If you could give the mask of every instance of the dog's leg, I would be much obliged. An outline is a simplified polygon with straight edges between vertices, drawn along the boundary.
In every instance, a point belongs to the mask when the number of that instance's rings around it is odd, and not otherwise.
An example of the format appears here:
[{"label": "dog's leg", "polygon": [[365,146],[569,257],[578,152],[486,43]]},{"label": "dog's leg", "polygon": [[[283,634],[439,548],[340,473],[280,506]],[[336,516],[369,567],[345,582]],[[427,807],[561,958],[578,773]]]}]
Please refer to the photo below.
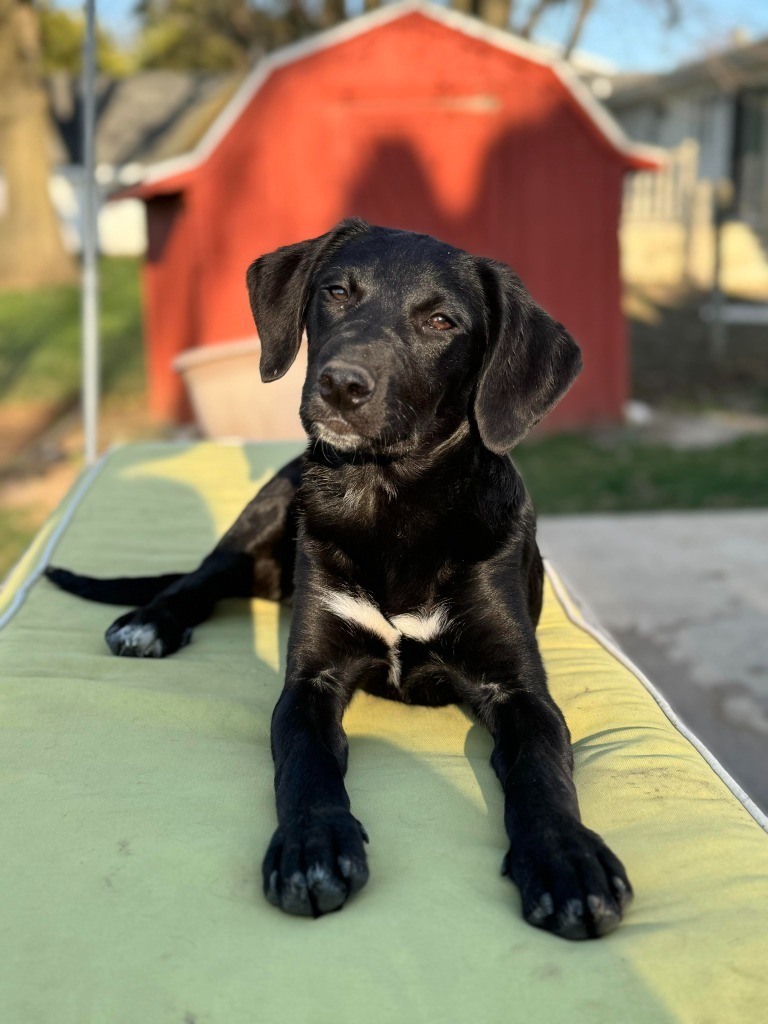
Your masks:
[{"label": "dog's leg", "polygon": [[295,521],[294,498],[301,479],[303,457],[288,464],[261,489],[198,569],[175,580],[144,606],[119,617],[106,631],[106,641],[113,654],[128,657],[163,657],[173,653],[190,641],[193,628],[210,617],[218,601],[230,597],[261,597],[277,601],[290,595],[295,554]]},{"label": "dog's leg", "polygon": [[[451,647],[460,673],[455,686],[495,739],[491,762],[504,789],[504,821],[510,846],[502,869],[519,887],[525,921],[568,939],[596,938],[616,928],[633,893],[624,867],[598,836],[583,824],[573,781],[573,759],[567,725],[550,693],[533,625],[526,614],[527,596],[524,586],[516,594],[508,584],[491,599],[486,592],[467,596],[468,606],[476,610]],[[484,607],[494,612],[478,615],[476,609]]]},{"label": "dog's leg", "polygon": [[190,642],[193,628],[210,617],[218,601],[226,597],[249,597],[252,589],[253,559],[244,552],[220,552],[216,550],[205,558],[198,569],[185,575],[165,589],[146,605],[120,616],[110,625],[105,634],[107,644],[114,655],[126,657],[166,657]]},{"label": "dog's leg", "polygon": [[595,938],[616,929],[633,893],[623,866],[599,836],[582,824],[573,777],[573,759],[569,732],[563,716],[548,692],[543,666],[530,625],[518,623],[508,631],[516,640],[514,645],[499,641],[494,656],[509,667],[503,674],[483,662],[482,651],[490,649],[487,636],[484,649],[477,638],[462,636],[461,642],[473,645],[463,660],[465,673],[474,677],[475,683],[462,682],[458,688],[495,739],[491,762],[503,786],[505,806],[504,821],[510,844],[502,869],[520,888],[523,913],[529,923],[570,939]]},{"label": "dog's leg", "polygon": [[344,782],[349,748],[342,726],[342,715],[356,689],[378,674],[384,679],[391,670],[388,630],[395,632],[371,606],[345,595],[347,603],[338,614],[327,610],[329,587],[307,586],[308,562],[301,553],[301,541],[297,561],[297,584],[285,687],[274,712],[272,723],[272,749],[275,765],[275,786],[278,826],[263,862],[264,893],[270,902],[289,913],[313,917],[338,909],[367,882],[368,870],[363,843],[368,838],[360,822],[353,816]]},{"label": "dog's leg", "polygon": [[338,909],[367,882],[368,870],[363,844],[368,838],[361,824],[352,814],[344,782],[349,747],[340,721],[351,694],[331,671],[319,672],[314,679],[289,679],[275,709],[272,725],[272,748],[275,765],[275,785],[278,825],[263,862],[264,890],[268,900],[288,913],[315,917]]}]

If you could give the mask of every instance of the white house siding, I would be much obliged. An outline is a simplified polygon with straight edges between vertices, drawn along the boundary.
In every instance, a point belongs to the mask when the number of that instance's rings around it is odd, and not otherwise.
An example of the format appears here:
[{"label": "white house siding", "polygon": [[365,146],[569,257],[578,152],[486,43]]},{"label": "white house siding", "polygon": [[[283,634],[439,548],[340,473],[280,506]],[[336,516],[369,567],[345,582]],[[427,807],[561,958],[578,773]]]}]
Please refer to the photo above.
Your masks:
[{"label": "white house siding", "polygon": [[[107,190],[100,186],[100,203],[98,217],[99,249],[105,256],[139,256],[146,253],[147,243],[146,216],[143,202],[137,199],[128,199],[106,202]],[[82,210],[82,170],[76,167],[63,167],[50,177],[49,188],[51,199],[60,218],[65,245],[70,252],[78,254],[81,250]]]},{"label": "white house siding", "polygon": [[[102,254],[108,256],[140,256],[146,254],[147,244],[146,212],[143,204],[138,198],[106,202],[107,190],[101,187],[101,199],[98,217],[99,247]],[[78,255],[81,250],[81,228],[82,222],[81,207],[82,175],[80,167],[63,167],[52,174],[49,180],[49,195],[60,220],[62,236],[67,251]],[[7,189],[4,177],[0,174],[0,218],[5,213],[8,201]]]},{"label": "white house siding", "polygon": [[613,110],[614,115],[631,138],[673,149],[686,139],[693,139],[699,144],[699,177],[710,180],[730,177],[735,113],[733,97],[710,91],[692,95],[667,97],[663,101],[651,100],[635,104],[625,110]]},{"label": "white house siding", "polygon": [[709,101],[709,116],[710,132],[706,148],[703,144],[700,150],[700,175],[711,180],[728,179],[732,174],[733,145],[735,126],[735,104],[732,97],[721,95],[713,98]]},{"label": "white house siding", "polygon": [[662,127],[662,146],[676,146],[685,139],[693,138],[699,144],[699,177],[714,181],[731,176],[731,166],[733,147],[734,113],[734,102],[732,97],[712,92],[676,98],[671,103]]}]

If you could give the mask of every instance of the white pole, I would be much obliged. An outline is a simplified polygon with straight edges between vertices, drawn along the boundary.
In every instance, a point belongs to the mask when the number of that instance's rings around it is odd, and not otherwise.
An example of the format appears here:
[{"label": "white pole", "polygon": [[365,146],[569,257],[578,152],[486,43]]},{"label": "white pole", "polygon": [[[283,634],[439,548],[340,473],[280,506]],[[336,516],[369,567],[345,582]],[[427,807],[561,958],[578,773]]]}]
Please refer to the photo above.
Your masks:
[{"label": "white pole", "polygon": [[82,85],[83,91],[83,123],[82,256],[82,410],[85,441],[85,458],[87,464],[92,464],[98,456],[99,357],[98,292],[98,226],[97,222],[98,198],[95,184],[95,83],[96,61],[95,0],[85,0],[86,33],[85,38]]}]

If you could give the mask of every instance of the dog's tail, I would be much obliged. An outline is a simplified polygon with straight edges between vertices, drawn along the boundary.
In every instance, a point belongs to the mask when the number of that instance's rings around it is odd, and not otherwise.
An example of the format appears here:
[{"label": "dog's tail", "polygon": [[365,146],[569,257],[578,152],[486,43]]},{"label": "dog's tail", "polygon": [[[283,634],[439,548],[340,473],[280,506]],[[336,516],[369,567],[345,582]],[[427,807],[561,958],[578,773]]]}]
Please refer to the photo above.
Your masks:
[{"label": "dog's tail", "polygon": [[139,607],[148,603],[168,586],[182,578],[186,574],[179,573],[148,577],[126,577],[103,579],[77,574],[64,569],[50,566],[45,571],[45,575],[50,581],[63,590],[88,600],[101,603]]}]

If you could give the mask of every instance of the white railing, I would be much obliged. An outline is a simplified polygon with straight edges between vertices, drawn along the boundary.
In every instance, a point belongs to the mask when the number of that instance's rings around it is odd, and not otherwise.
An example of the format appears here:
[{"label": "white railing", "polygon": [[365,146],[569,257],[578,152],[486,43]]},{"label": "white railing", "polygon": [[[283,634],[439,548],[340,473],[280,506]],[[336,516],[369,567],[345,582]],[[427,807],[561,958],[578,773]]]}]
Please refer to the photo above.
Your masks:
[{"label": "white railing", "polygon": [[712,218],[712,182],[698,179],[699,149],[697,142],[689,139],[669,151],[666,166],[658,171],[636,173],[628,177],[625,185],[622,216],[625,222],[651,221],[658,222],[674,222],[687,226],[701,218],[707,223]]}]

